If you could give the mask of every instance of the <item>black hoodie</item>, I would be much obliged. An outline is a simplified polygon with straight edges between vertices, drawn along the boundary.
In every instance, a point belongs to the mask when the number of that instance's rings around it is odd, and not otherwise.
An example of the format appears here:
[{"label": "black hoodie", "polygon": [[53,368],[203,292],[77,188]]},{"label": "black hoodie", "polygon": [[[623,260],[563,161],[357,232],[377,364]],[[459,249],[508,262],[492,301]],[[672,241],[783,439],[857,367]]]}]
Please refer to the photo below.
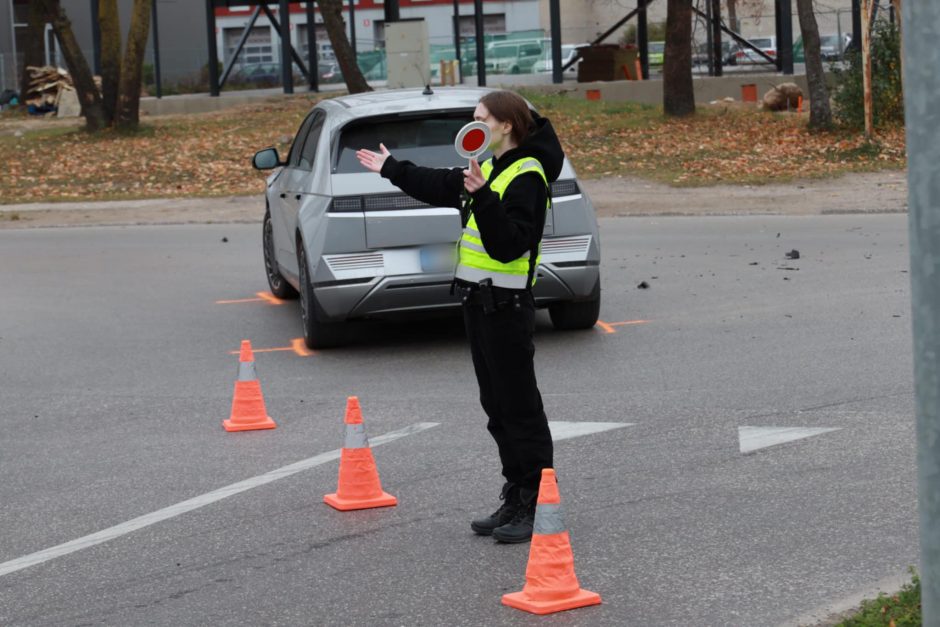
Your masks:
[{"label": "black hoodie", "polygon": [[[520,257],[527,251],[537,250],[544,226],[548,190],[538,173],[528,172],[514,178],[500,198],[487,184],[472,194],[472,208],[484,247],[491,258],[506,264]],[[418,166],[409,161],[399,161],[389,156],[383,166],[380,174],[415,199],[432,205],[455,207],[461,210],[464,225],[468,219],[469,211],[462,201],[464,197],[464,168],[441,169]],[[493,161],[494,166],[488,180],[493,180],[510,165],[520,159],[530,157],[539,161],[550,184],[558,178],[563,164],[564,153],[553,128],[548,120],[533,113],[535,128],[522,143]]]}]

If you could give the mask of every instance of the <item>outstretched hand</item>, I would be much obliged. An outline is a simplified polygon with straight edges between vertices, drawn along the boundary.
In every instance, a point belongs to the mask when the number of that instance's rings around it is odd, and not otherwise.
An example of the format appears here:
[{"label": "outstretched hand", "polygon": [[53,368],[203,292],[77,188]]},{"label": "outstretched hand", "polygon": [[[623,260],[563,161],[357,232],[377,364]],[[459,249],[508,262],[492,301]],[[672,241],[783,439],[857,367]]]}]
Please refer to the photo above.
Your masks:
[{"label": "outstretched hand", "polygon": [[383,166],[390,153],[384,145],[380,143],[380,147],[381,153],[377,153],[373,151],[365,149],[361,149],[356,152],[356,156],[360,163],[367,169],[379,174]]},{"label": "outstretched hand", "polygon": [[471,159],[469,163],[469,168],[464,171],[464,185],[467,192],[472,193],[476,192],[486,184],[486,180],[483,176],[481,169],[476,159]]}]

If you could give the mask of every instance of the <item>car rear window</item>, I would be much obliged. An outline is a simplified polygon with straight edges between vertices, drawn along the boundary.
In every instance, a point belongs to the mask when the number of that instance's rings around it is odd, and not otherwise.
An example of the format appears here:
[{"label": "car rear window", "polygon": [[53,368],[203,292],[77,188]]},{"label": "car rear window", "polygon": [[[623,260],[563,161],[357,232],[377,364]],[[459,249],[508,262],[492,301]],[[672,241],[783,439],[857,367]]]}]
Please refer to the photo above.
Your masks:
[{"label": "car rear window", "polygon": [[[365,171],[354,155],[357,150],[363,148],[379,151],[379,142],[383,143],[397,160],[410,160],[418,165],[430,167],[443,167],[466,166],[466,161],[457,155],[453,144],[459,130],[472,119],[472,111],[442,114],[430,116],[358,121],[349,124],[342,129],[338,142],[337,157],[333,173],[357,173]],[[480,158],[488,158],[489,151]]]}]

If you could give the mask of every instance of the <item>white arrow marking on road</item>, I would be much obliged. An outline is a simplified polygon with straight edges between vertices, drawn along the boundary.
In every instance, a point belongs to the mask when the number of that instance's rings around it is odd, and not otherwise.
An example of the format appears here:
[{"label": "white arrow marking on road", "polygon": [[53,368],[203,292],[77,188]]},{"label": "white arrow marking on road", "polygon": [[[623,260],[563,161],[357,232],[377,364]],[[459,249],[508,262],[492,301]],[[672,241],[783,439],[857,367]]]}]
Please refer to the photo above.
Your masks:
[{"label": "white arrow marking on road", "polygon": [[554,442],[577,437],[635,425],[632,423],[589,422],[549,421],[549,426],[552,434],[552,438]]},{"label": "white arrow marking on road", "polygon": [[839,430],[841,428],[817,428],[795,427],[755,427],[741,426],[739,430],[739,445],[741,453],[748,453],[759,449]]},{"label": "white arrow marking on road", "polygon": [[[341,450],[336,449],[268,472],[184,501],[89,535],[0,564],[0,577],[113,539],[159,522],[172,518],[253,488],[278,480],[340,458]],[[378,436],[370,439],[370,446],[373,448],[434,427],[440,423],[417,423],[407,427]]]}]

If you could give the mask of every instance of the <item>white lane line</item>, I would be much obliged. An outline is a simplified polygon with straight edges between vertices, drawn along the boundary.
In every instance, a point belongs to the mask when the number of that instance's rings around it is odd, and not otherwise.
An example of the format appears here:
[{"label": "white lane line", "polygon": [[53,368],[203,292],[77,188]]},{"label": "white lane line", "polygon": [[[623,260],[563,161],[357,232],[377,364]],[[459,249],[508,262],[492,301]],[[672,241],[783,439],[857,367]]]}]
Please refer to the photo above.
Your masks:
[{"label": "white lane line", "polygon": [[[113,539],[159,522],[167,520],[256,487],[281,479],[339,458],[342,449],[336,449],[221,488],[139,517],[92,534],[0,564],[0,577]],[[371,448],[438,426],[439,423],[418,423],[375,437],[369,438]]]},{"label": "white lane line", "polygon": [[739,434],[739,449],[741,453],[746,453],[772,446],[839,430],[842,428],[817,428],[795,427],[757,427],[743,426],[738,428]]},{"label": "white lane line", "polygon": [[549,421],[549,425],[553,441],[556,442],[563,440],[635,425],[632,423],[590,422]]}]

